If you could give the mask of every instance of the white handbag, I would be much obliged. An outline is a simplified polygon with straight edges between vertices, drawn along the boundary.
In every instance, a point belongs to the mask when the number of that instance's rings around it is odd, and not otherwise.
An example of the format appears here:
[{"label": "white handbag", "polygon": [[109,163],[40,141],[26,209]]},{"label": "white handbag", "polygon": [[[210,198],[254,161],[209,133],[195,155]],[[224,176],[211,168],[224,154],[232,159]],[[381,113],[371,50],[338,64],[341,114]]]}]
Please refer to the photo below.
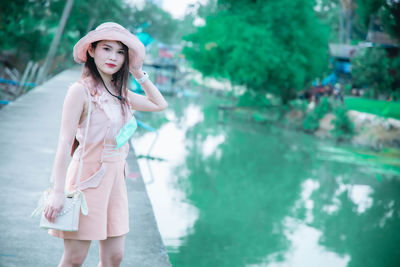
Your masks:
[{"label": "white handbag", "polygon": [[53,189],[53,178],[50,179],[50,187],[44,191],[40,199],[39,200],[37,208],[32,213],[31,217],[41,214],[40,227],[47,229],[53,229],[65,231],[78,231],[79,220],[80,212],[81,210],[83,215],[88,215],[88,209],[84,194],[79,188],[80,181],[83,164],[83,160],[90,118],[91,110],[91,98],[89,90],[88,92],[88,112],[85,133],[83,145],[81,155],[80,155],[78,175],[76,181],[76,190],[69,192],[65,192],[65,197],[64,204],[62,209],[56,216],[55,222],[50,222],[45,218],[44,213],[44,209],[46,205],[49,200],[50,195]]},{"label": "white handbag", "polygon": [[[87,215],[87,208],[85,209],[86,205],[81,202],[85,200],[82,192],[75,191],[66,193],[64,203],[63,209],[57,215],[54,223],[47,220],[42,212],[40,223],[41,228],[49,229],[53,229],[65,231],[78,231],[79,219],[80,214],[80,210],[82,210],[82,214]],[[44,203],[47,203],[51,190],[47,190],[43,193]]]}]

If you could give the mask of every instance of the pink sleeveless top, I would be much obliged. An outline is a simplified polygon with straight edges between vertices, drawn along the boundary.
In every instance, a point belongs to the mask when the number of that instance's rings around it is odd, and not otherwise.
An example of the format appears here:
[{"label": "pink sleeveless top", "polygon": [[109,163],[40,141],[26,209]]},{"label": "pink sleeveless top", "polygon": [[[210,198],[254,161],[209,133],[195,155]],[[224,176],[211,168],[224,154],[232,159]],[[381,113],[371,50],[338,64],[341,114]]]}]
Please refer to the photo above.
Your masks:
[{"label": "pink sleeveless top", "polygon": [[[124,124],[132,118],[132,115],[130,109],[129,98],[124,106],[119,103],[115,103],[111,101],[112,96],[100,87],[95,85],[91,78],[87,78],[79,81],[90,93],[92,102],[90,119],[88,133],[86,141],[85,154],[83,158],[83,162],[106,162],[121,161],[126,159],[129,149],[129,143],[126,144],[119,149],[115,148],[116,144],[115,137]],[[79,124],[75,138],[79,141],[79,145],[72,156],[74,160],[79,160],[83,144],[87,117]]]}]

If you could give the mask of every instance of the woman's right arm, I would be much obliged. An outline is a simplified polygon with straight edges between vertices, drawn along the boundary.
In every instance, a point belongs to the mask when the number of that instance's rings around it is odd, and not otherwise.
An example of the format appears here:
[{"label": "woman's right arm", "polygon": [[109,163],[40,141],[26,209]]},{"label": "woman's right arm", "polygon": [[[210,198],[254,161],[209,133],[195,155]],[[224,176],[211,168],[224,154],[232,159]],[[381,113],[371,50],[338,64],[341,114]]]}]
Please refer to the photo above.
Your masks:
[{"label": "woman's right arm", "polygon": [[44,210],[44,214],[47,220],[54,223],[57,214],[61,211],[64,203],[64,195],[66,175],[67,170],[70,159],[70,153],[73,142],[74,141],[79,122],[85,110],[85,100],[87,97],[83,86],[79,83],[74,83],[68,90],[64,100],[61,125],[57,150],[52,171],[52,175],[54,183],[54,187],[48,203]]}]

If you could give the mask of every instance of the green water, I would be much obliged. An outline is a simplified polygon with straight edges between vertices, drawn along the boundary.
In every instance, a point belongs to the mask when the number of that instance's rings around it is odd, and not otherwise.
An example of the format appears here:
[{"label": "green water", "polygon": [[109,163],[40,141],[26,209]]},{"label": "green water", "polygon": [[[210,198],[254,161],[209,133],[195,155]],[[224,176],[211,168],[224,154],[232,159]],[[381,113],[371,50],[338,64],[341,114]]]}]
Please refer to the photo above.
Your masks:
[{"label": "green water", "polygon": [[[365,267],[400,266],[400,205],[400,153],[394,149],[382,153],[342,146],[301,133],[276,127],[268,124],[259,125],[227,116],[224,123],[218,123],[217,105],[222,100],[205,93],[198,98],[168,98],[169,107],[166,111],[152,114],[144,113],[137,114],[139,119],[158,129],[158,135],[139,128],[134,143],[135,151],[141,158],[139,162],[153,206],[159,227],[173,266],[197,267],[242,266],[344,266]],[[142,158],[149,155],[152,159]]]}]

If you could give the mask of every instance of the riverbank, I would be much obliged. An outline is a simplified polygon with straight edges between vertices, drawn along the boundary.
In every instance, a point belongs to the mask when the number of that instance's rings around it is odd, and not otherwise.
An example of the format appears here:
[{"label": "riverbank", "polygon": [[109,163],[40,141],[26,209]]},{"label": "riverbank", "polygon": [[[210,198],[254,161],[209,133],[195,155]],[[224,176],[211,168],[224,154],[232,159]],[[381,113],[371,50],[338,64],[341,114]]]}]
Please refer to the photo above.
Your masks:
[{"label": "riverbank", "polygon": [[[400,120],[392,118],[387,118],[368,113],[356,111],[357,110],[348,110],[346,113],[349,120],[353,126],[353,132],[349,140],[352,144],[370,147],[374,149],[391,148],[400,148]],[[332,133],[335,127],[334,124],[336,117],[334,113],[328,111],[322,118],[318,120],[318,128],[312,133],[319,138],[335,138]],[[288,120],[289,124],[297,124],[304,118],[305,114],[298,110],[292,110],[286,113],[285,118]]]},{"label": "riverbank", "polygon": [[[219,121],[223,122],[227,113],[231,114],[236,118],[254,121],[257,123],[273,123],[279,126],[291,128],[311,134],[319,138],[326,139],[335,139],[348,142],[354,145],[361,146],[365,146],[377,150],[384,148],[400,148],[400,120],[393,118],[388,118],[369,113],[352,110],[346,110],[345,104],[336,104],[326,107],[321,110],[314,112],[315,107],[309,108],[305,105],[298,103],[286,109],[277,105],[263,106],[242,106],[238,105],[239,100],[234,97],[228,98],[221,90],[209,89],[208,92],[221,98],[221,102],[218,113]],[[349,133],[344,138],[335,136],[334,132],[335,128],[335,120],[337,119],[336,110],[335,109],[339,107],[343,108],[347,118],[339,118],[339,120],[348,120]]]},{"label": "riverbank", "polygon": [[[233,86],[229,81],[225,80],[220,81],[212,78],[203,78],[201,74],[195,71],[186,77],[186,85],[192,87],[200,86],[195,91],[201,91],[205,89],[210,93],[221,99],[218,109],[218,121],[223,122],[226,114],[232,114],[237,118],[253,121],[257,123],[273,123],[284,127],[288,127],[314,135],[318,138],[344,140],[354,145],[366,146],[375,150],[379,150],[383,148],[400,148],[400,119],[382,117],[375,114],[353,110],[346,110],[346,114],[351,125],[353,125],[353,132],[342,138],[333,135],[334,123],[336,116],[332,109],[333,106],[347,108],[345,103],[340,104],[336,103],[332,104],[336,100],[330,99],[329,107],[322,108],[317,116],[310,116],[304,126],[304,119],[315,107],[310,108],[307,101],[298,99],[291,102],[288,108],[282,107],[279,99],[270,94],[264,96],[258,95],[258,98],[253,95],[246,96],[244,86]],[[363,99],[363,103],[352,103],[352,106],[357,105],[363,108],[369,108],[378,107],[376,102],[373,107],[370,102],[374,102],[373,100]],[[383,113],[387,107],[387,103],[385,103]],[[353,97],[352,102],[357,101]],[[345,95],[346,101],[349,100]]]},{"label": "riverbank", "polygon": [[[352,110],[350,110],[346,113],[354,125],[354,129],[355,133],[351,140],[352,143],[356,145],[369,146],[376,149],[387,147],[392,147],[400,148],[400,121],[392,118],[386,118],[363,112]],[[330,131],[333,129],[332,121],[336,118],[332,113],[328,113],[319,122],[320,127],[318,129],[315,133],[315,135],[323,138],[327,137],[332,138]]]}]

